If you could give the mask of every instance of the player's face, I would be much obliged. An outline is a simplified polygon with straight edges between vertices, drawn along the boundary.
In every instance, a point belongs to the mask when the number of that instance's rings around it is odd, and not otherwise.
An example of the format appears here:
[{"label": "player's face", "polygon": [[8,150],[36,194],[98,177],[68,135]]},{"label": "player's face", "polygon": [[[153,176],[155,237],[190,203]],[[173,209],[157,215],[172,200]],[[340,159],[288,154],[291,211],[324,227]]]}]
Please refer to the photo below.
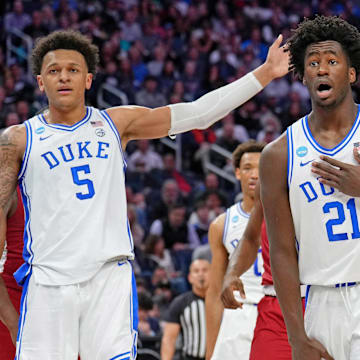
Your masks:
[{"label": "player's face", "polygon": [[313,104],[322,107],[333,107],[341,103],[348,94],[352,94],[350,84],[356,80],[356,73],[354,68],[349,66],[348,58],[341,45],[335,41],[324,41],[309,45],[305,51],[304,77],[303,82],[308,88]]},{"label": "player's face", "polygon": [[38,85],[41,91],[45,91],[49,101],[49,105],[62,110],[67,110],[84,105],[85,89],[90,89],[92,80],[92,74],[88,72],[87,64],[82,54],[74,50],[69,50],[60,49],[48,52],[44,57],[40,75],[37,76]]},{"label": "player's face", "polygon": [[240,167],[235,170],[236,178],[240,181],[242,190],[244,196],[249,196],[253,197],[254,196],[256,184],[258,180],[258,172],[260,156],[260,152],[256,152],[250,153],[244,153],[241,159],[240,163]]},{"label": "player's face", "polygon": [[201,291],[207,289],[209,284],[209,280],[210,266],[209,262],[205,260],[199,259],[200,260],[195,260],[191,265],[189,275],[189,281],[192,286],[197,289]]}]

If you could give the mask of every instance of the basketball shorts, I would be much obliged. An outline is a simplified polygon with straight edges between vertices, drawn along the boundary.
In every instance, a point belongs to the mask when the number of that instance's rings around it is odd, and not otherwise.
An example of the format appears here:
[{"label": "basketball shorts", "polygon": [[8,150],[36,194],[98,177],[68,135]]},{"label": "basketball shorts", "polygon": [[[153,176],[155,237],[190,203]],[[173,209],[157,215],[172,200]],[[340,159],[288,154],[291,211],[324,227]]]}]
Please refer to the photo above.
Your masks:
[{"label": "basketball shorts", "polygon": [[254,336],[251,348],[250,360],[292,360],[290,343],[288,341],[287,333],[285,324],[279,303],[277,297],[265,295],[258,305],[258,316],[254,332]]},{"label": "basketball shorts", "polygon": [[21,301],[21,311],[16,351],[16,360],[77,360],[80,353],[81,360],[133,360],[136,356],[137,326],[137,299],[135,281],[131,264],[127,261],[118,262],[114,261],[105,264],[94,277],[87,281],[76,284],[61,286],[45,286],[35,283],[33,276],[29,276],[26,280]]},{"label": "basketball shorts", "polygon": [[360,285],[353,283],[351,285],[343,284],[344,286],[333,287],[315,286],[311,286],[308,292],[305,315],[305,329],[308,336],[317,340],[324,345],[331,356],[335,359],[360,360]]},{"label": "basketball shorts", "polygon": [[242,309],[225,309],[223,315],[222,321],[212,357],[211,360],[240,359],[249,359],[249,355],[258,311],[256,305],[250,304],[244,304]]},{"label": "basketball shorts", "polygon": [[[15,347],[11,339],[10,334],[6,326],[0,321],[0,359],[3,360],[14,360],[15,356]],[[8,288],[8,292],[11,300],[15,308],[18,309],[20,305],[21,293],[19,290],[9,289]]]}]

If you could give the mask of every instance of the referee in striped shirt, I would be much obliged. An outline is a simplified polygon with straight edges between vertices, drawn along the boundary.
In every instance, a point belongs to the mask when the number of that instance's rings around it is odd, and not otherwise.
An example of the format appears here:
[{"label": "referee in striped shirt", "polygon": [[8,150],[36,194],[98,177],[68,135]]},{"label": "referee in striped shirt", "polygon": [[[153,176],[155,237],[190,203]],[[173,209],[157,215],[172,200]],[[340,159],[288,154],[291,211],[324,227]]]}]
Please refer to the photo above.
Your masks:
[{"label": "referee in striped shirt", "polygon": [[205,305],[204,301],[209,282],[210,263],[206,260],[202,259],[198,259],[191,262],[188,279],[192,286],[192,290],[176,297],[171,304],[165,320],[166,321],[161,346],[161,360],[172,360],[175,352],[176,340],[181,331],[183,343],[182,350],[182,360],[205,360],[206,338],[205,309]]}]

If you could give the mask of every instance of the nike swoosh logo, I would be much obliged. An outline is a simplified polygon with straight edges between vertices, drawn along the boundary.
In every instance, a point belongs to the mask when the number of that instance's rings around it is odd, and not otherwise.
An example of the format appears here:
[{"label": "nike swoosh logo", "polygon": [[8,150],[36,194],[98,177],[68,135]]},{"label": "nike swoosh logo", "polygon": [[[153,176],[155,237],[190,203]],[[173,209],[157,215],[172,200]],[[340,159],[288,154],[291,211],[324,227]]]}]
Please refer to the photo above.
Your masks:
[{"label": "nike swoosh logo", "polygon": [[45,137],[41,137],[39,138],[41,142],[42,141],[45,140],[50,137],[54,135],[52,134],[49,135]]},{"label": "nike swoosh logo", "polygon": [[313,159],[306,162],[302,162],[301,160],[300,164],[300,167],[306,166],[307,165],[315,160],[316,159]]}]

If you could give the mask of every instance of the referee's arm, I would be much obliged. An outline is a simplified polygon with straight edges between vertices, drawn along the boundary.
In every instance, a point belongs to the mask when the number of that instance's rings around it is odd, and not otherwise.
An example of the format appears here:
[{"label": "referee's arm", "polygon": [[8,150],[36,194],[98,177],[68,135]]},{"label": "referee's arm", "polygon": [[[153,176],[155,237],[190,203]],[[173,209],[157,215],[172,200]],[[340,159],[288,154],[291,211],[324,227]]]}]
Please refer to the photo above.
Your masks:
[{"label": "referee's arm", "polygon": [[164,331],[161,343],[161,359],[164,360],[172,360],[175,352],[176,340],[179,334],[180,330],[180,326],[178,323],[166,322],[165,324]]}]

